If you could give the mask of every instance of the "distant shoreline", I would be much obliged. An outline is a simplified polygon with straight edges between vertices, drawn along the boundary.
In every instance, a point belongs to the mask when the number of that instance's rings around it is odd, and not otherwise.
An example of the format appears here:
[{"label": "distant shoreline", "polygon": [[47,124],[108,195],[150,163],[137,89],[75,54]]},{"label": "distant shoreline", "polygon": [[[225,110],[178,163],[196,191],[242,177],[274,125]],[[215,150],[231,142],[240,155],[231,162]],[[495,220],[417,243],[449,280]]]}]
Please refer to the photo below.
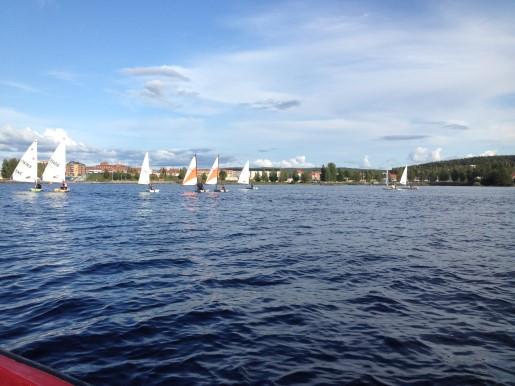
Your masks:
[{"label": "distant shoreline", "polygon": [[[365,186],[384,187],[384,184],[357,183],[341,182],[299,183],[285,183],[287,182],[265,183],[257,182],[252,185],[259,186],[318,186]],[[471,187],[475,188],[482,187],[499,187],[514,188],[515,186],[493,185],[479,185],[463,184],[448,182],[440,182],[438,183],[431,183],[413,184],[413,186],[422,187]],[[137,181],[69,181],[69,184],[75,185],[76,184],[102,184],[125,185],[137,185]],[[175,181],[153,181],[152,183],[156,185],[171,185],[173,184],[182,186],[181,184]],[[16,181],[1,179],[0,184],[30,184],[22,182],[22,183]],[[237,186],[237,182],[224,182],[223,185],[233,186]],[[44,185],[60,185],[58,184],[48,184],[44,183]]]}]

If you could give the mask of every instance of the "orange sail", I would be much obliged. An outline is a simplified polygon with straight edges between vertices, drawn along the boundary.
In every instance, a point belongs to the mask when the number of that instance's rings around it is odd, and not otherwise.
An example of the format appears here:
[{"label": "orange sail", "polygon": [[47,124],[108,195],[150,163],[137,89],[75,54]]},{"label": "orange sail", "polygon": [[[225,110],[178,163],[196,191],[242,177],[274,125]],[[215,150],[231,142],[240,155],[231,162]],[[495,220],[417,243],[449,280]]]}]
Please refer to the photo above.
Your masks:
[{"label": "orange sail", "polygon": [[210,185],[214,185],[218,183],[219,167],[219,157],[217,156],[211,168],[207,177],[206,184]]},{"label": "orange sail", "polygon": [[196,185],[198,181],[197,180],[197,166],[196,155],[194,155],[190,163],[184,178],[183,181],[182,185]]}]

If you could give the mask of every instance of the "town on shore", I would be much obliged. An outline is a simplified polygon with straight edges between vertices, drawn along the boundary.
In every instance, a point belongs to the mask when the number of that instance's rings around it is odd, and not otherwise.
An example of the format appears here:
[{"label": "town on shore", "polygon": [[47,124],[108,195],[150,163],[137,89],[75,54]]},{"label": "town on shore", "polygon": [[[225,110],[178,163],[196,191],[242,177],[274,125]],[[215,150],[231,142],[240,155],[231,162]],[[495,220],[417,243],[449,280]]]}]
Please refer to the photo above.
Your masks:
[{"label": "town on shore", "polygon": [[[407,179],[413,184],[426,185],[469,185],[512,186],[515,182],[515,156],[492,156],[488,157],[476,157],[414,165],[410,166]],[[337,167],[332,161],[319,167],[301,168],[251,168],[250,177],[254,183],[331,183],[354,184],[384,184],[386,177],[386,170]],[[67,162],[66,171],[66,178],[74,182],[137,182],[140,172],[140,167],[104,161],[96,165],[88,165],[75,161]],[[162,168],[152,170],[151,180],[157,182],[181,182],[186,172],[186,168]],[[225,167],[220,170],[220,179],[225,183],[236,183],[242,167]],[[3,160],[1,172],[2,181],[9,180],[19,160],[15,158]],[[394,183],[398,180],[404,166],[399,166],[388,171],[388,181]],[[209,168],[198,168],[198,175],[205,181],[209,172]],[[48,161],[40,161],[38,165],[38,175],[41,175]]]}]

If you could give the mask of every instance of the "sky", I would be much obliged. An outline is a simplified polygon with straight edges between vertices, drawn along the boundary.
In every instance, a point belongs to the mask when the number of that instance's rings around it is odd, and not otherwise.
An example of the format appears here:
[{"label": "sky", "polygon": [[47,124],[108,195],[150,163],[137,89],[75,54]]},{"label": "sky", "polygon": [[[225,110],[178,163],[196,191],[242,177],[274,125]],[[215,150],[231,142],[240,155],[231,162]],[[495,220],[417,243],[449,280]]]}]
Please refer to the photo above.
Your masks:
[{"label": "sky", "polygon": [[148,150],[152,166],[186,166],[193,153],[198,153],[200,166],[210,166],[215,155],[220,154],[222,166],[241,166],[248,158],[254,167],[309,167],[335,162],[338,166],[382,168],[478,155],[515,154],[515,1],[262,1],[147,1],[3,0],[0,15],[0,158],[19,157],[34,139],[38,139],[41,160],[46,158],[59,141],[67,141],[68,159],[94,164],[104,160],[138,165]]}]

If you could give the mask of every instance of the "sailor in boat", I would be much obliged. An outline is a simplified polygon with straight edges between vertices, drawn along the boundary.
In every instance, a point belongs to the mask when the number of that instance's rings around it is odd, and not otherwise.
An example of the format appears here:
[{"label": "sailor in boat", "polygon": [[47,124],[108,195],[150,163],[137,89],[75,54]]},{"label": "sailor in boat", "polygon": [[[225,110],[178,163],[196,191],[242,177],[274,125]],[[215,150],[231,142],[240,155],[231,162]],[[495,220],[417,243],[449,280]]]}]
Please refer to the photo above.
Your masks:
[{"label": "sailor in boat", "polygon": [[224,185],[222,185],[220,191],[222,192],[226,192],[226,189]]},{"label": "sailor in boat", "polygon": [[196,191],[199,192],[203,192],[204,190],[203,184],[202,182],[198,182],[196,187]]},{"label": "sailor in boat", "polygon": [[40,182],[38,181],[37,180],[35,187],[35,189],[42,189],[42,186]]},{"label": "sailor in boat", "polygon": [[149,185],[149,189],[148,187],[149,191],[155,190],[154,189],[153,185],[151,182]]},{"label": "sailor in boat", "polygon": [[63,180],[61,186],[60,185],[60,190],[64,191],[68,190],[68,186],[65,180]]}]

